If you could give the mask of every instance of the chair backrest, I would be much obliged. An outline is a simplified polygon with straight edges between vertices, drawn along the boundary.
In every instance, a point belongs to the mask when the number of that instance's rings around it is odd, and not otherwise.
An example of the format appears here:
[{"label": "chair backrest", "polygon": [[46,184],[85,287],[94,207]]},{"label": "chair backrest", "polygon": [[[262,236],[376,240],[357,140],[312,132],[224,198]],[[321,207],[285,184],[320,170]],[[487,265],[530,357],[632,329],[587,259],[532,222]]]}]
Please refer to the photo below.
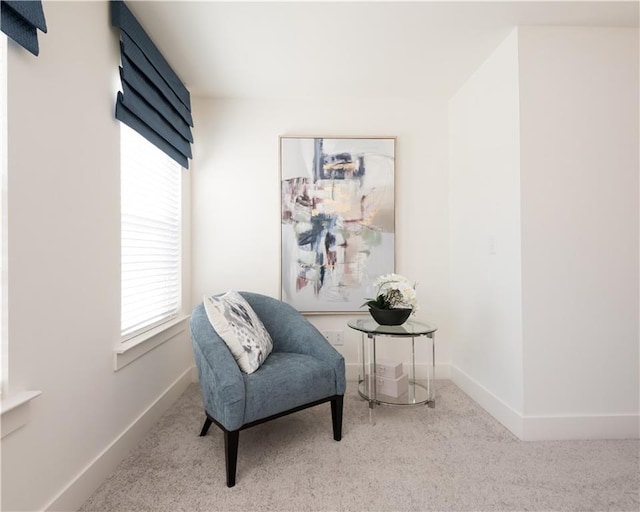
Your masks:
[{"label": "chair backrest", "polygon": [[308,330],[309,328],[316,329],[297,310],[288,304],[272,297],[255,293],[242,291],[241,294],[247,301],[260,319],[272,338],[274,352],[293,352],[297,351],[297,345],[296,340],[301,334],[300,329]]}]

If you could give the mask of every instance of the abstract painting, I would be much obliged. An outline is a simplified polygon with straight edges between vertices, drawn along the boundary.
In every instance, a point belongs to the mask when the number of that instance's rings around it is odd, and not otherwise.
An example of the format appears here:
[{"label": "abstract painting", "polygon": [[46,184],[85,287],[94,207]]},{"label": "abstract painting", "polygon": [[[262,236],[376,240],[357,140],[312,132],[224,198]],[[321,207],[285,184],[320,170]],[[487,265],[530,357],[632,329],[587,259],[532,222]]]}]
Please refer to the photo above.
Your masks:
[{"label": "abstract painting", "polygon": [[374,296],[373,282],[379,275],[393,272],[395,265],[395,138],[346,138],[284,137],[280,137],[281,182],[281,295],[283,300],[302,312],[314,313],[359,311],[366,298]]}]

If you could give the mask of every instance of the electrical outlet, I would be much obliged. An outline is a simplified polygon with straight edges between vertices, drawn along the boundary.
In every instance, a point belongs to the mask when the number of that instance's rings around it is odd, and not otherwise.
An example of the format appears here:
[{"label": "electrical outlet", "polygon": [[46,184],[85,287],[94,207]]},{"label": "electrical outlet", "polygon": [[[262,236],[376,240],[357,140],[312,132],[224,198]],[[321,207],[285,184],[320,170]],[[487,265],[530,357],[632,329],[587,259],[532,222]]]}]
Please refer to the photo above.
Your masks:
[{"label": "electrical outlet", "polygon": [[343,345],[343,336],[344,334],[342,330],[327,330],[322,332],[323,335],[331,345],[338,346]]}]

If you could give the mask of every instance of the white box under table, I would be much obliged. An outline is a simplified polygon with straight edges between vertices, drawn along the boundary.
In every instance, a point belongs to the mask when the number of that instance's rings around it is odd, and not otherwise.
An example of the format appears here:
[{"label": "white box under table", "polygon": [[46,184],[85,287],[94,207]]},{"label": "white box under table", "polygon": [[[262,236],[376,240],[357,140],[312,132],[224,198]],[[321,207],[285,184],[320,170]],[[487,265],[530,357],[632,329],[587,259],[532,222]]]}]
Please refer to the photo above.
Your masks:
[{"label": "white box under table", "polygon": [[383,376],[376,377],[376,391],[378,395],[385,395],[391,397],[397,398],[408,392],[408,374],[404,373],[397,377],[381,377]]},{"label": "white box under table", "polygon": [[391,379],[395,379],[399,377],[403,374],[403,366],[402,362],[395,362],[390,360],[386,360],[376,359],[375,371],[377,376]]}]

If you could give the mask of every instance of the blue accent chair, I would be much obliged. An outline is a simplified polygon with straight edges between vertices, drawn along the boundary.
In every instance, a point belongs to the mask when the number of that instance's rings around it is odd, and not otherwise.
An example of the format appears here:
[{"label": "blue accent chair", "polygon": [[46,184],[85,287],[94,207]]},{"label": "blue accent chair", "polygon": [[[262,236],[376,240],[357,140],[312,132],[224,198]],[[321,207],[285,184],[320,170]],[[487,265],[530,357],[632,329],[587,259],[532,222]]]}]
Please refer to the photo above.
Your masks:
[{"label": "blue accent chair", "polygon": [[224,437],[227,487],[235,486],[239,436],[240,431],[291,413],[330,401],[334,440],[341,441],[343,398],[345,390],[345,360],[312,324],[290,305],[268,296],[247,292],[240,292],[258,315],[273,340],[273,350],[258,370],[249,375],[241,372],[233,356],[224,342],[210,324],[202,302],[193,310],[190,323],[193,346],[206,418],[200,435],[204,436],[213,422],[224,431]]}]

